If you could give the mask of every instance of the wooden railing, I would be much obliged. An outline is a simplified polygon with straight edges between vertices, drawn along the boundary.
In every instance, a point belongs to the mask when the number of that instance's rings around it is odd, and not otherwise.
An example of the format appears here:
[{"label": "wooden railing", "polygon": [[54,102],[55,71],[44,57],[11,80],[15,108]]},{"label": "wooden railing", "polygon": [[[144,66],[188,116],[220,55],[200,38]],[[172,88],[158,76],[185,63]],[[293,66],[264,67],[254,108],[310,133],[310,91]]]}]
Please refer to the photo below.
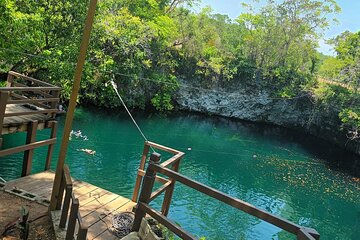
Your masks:
[{"label": "wooden railing", "polygon": [[7,78],[7,87],[0,87],[0,92],[3,103],[8,104],[13,104],[25,106],[34,111],[21,111],[4,113],[2,118],[7,117],[20,116],[36,114],[46,114],[54,118],[59,111],[57,108],[57,105],[60,99],[59,98],[61,88],[53,85],[33,78],[16,72],[10,71]]},{"label": "wooden railing", "polygon": [[197,239],[173,222],[161,213],[149,206],[149,204],[153,199],[154,192],[152,192],[157,173],[160,173],[168,177],[202,193],[249,214],[274,225],[286,231],[295,235],[300,240],[312,240],[319,239],[320,237],[319,233],[314,229],[301,226],[262,210],[248,203],[236,198],[230,196],[215,189],[188,178],[185,176],[178,173],[159,164],[161,154],[153,153],[150,158],[151,160],[147,168],[142,186],[140,195],[135,214],[135,218],[132,231],[138,231],[143,217],[148,214],[177,235],[183,239]]},{"label": "wooden railing", "polygon": [[[164,146],[151,142],[145,142],[143,151],[137,176],[132,199],[133,202],[136,202],[138,198],[140,186],[143,178],[145,174],[145,167],[149,152],[150,148],[160,150],[174,155],[169,158],[162,163],[161,162],[161,166],[170,168],[177,172],[179,169],[180,162],[184,154],[183,152]],[[167,179],[156,175],[156,181],[160,182],[163,184],[150,196],[151,200],[155,198],[164,192],[165,192],[161,211],[166,217],[168,213],[175,185],[175,181],[172,179]]]},{"label": "wooden railing", "polygon": [[[79,201],[74,195],[72,182],[69,169],[67,165],[64,165],[63,175],[62,176],[60,188],[60,193],[57,204],[57,210],[61,210],[61,215],[59,224],[59,228],[63,228],[67,227],[65,240],[70,240],[74,239],[74,235],[76,227],[76,224],[78,224],[78,231],[76,239],[79,240],[86,240],[88,228],[82,221],[81,216],[79,212]],[[65,196],[62,202],[64,190],[65,192]],[[68,217],[69,209],[70,207],[70,214]]]},{"label": "wooden railing", "polygon": [[[34,149],[43,146],[48,146],[48,153],[46,159],[44,170],[50,169],[51,160],[54,147],[56,140],[57,122],[53,119],[58,112],[57,105],[59,101],[59,96],[61,88],[53,85],[15,72],[11,71],[8,74],[6,87],[0,87],[0,148],[1,148],[3,140],[1,136],[4,124],[4,120],[8,117],[10,126],[14,125],[13,120],[17,125],[20,121],[24,127],[22,131],[27,131],[26,144],[21,146],[13,147],[8,149],[0,150],[0,157],[9,155],[20,152],[24,152],[24,157],[21,177],[31,174],[32,162],[32,158],[34,153]],[[36,134],[38,127],[41,129],[44,128],[51,128],[50,138],[46,140],[36,141]],[[27,118],[28,115],[43,114],[45,118],[37,116],[33,118]],[[17,116],[18,121],[10,117],[14,117]]]}]

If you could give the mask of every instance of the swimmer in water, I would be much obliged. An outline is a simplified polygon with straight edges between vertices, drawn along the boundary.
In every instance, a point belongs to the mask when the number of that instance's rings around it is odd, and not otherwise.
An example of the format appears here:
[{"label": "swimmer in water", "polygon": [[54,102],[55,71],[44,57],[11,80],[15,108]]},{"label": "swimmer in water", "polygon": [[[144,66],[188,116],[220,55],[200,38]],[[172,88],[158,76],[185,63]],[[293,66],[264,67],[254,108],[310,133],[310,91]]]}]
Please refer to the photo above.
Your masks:
[{"label": "swimmer in water", "polygon": [[91,155],[95,155],[96,153],[96,151],[89,149],[85,149],[81,148],[83,149],[77,149],[78,151],[82,151],[87,153]]}]

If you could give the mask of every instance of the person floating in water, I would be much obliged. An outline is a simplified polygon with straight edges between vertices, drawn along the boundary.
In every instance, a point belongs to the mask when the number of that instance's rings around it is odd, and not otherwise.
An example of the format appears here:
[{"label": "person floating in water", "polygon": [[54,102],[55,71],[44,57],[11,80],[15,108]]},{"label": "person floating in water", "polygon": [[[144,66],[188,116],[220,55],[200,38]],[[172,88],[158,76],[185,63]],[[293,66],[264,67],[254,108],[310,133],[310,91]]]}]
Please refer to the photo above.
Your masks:
[{"label": "person floating in water", "polygon": [[96,151],[95,150],[87,149],[81,148],[83,149],[77,149],[77,151],[82,151],[87,153],[91,155],[95,155],[96,153]]}]

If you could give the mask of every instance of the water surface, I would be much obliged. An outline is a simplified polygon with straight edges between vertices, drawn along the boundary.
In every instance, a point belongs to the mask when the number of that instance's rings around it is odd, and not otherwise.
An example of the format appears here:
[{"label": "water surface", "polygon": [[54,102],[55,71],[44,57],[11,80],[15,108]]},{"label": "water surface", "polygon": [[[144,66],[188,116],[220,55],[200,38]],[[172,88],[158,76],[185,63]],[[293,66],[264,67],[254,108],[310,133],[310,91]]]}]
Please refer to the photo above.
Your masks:
[{"label": "water surface", "polygon": [[[338,149],[332,145],[315,138],[281,128],[266,125],[246,123],[217,117],[207,117],[199,115],[183,113],[176,113],[167,116],[136,114],[136,119],[150,140],[185,152],[186,154],[181,164],[181,172],[187,176],[252,204],[260,208],[304,226],[316,228],[320,233],[322,239],[360,239],[360,182],[359,159]],[[94,111],[81,108],[76,111],[73,127],[74,132],[80,130],[85,138],[73,136],[70,142],[67,160],[73,176],[124,196],[131,197],[143,144],[143,140],[126,115],[122,114]],[[293,239],[295,238],[278,228],[241,212],[182,185],[177,183],[170,211],[169,217],[190,232],[200,237],[204,236],[208,239]],[[22,162],[22,154],[17,154],[0,160],[0,175],[8,180],[20,177]],[[35,150],[33,172],[43,171],[46,148]],[[5,136],[5,147],[15,146],[24,142],[24,133]],[[83,148],[95,150],[96,154],[92,156],[80,151]],[[38,132],[38,140],[50,134],[48,130]],[[52,168],[55,169],[59,144],[57,144]],[[64,118],[60,118],[59,136],[62,133]],[[160,198],[153,205],[159,206]]]}]

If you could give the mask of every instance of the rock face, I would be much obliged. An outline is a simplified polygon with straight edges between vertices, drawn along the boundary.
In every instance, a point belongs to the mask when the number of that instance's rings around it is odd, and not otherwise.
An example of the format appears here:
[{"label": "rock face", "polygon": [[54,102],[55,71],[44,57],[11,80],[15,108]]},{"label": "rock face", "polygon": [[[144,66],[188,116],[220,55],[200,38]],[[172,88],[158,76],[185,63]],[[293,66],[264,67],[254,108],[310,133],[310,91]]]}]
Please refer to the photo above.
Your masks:
[{"label": "rock face", "polygon": [[338,112],[334,109],[322,109],[319,105],[314,103],[312,97],[307,94],[291,99],[273,98],[265,91],[247,91],[243,89],[232,90],[217,89],[219,90],[209,90],[197,88],[180,87],[176,100],[179,108],[185,110],[193,111],[257,122],[263,122],[301,130],[326,140],[357,154],[360,155],[360,144],[355,142],[349,142],[345,133],[340,130],[341,123],[338,117]]}]

